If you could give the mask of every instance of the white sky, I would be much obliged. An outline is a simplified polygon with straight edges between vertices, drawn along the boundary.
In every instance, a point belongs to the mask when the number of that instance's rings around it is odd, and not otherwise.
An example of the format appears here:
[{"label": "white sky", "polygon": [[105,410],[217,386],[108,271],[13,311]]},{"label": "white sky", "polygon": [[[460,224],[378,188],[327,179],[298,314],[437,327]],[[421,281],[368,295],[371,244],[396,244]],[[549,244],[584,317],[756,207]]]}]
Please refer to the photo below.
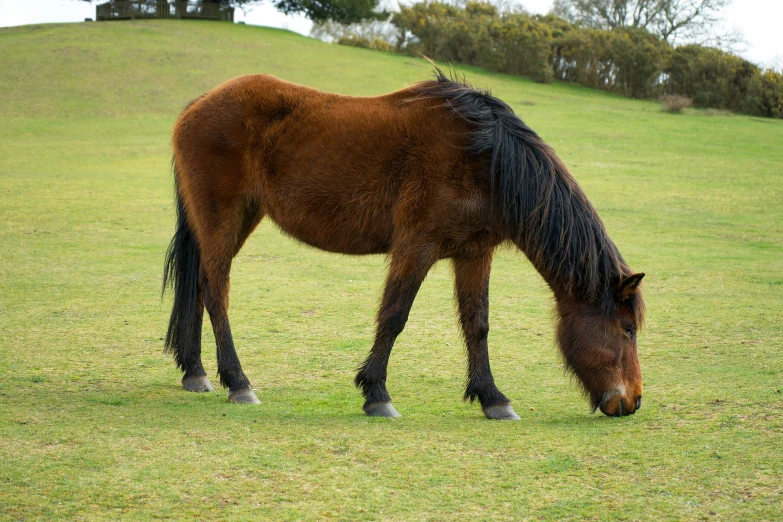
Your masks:
[{"label": "white sky", "polygon": [[[773,65],[779,69],[783,66],[783,0],[735,0],[727,12],[728,24],[742,33],[747,44],[737,51],[749,60],[762,65]],[[79,0],[0,0],[0,27],[57,22],[78,22],[95,16],[95,6]],[[312,22],[300,16],[284,16],[271,6],[271,2],[253,8],[246,13],[239,10],[235,13],[235,20],[251,24],[286,28],[304,34],[309,34]],[[518,0],[528,11],[545,14],[550,8],[554,0]]]}]

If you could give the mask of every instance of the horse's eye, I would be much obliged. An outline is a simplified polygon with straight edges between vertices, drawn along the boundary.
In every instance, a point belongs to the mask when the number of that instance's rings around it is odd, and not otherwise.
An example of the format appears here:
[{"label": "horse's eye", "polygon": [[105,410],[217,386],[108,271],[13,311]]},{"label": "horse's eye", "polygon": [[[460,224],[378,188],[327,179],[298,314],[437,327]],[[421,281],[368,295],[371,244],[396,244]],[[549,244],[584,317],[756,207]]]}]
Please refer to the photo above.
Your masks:
[{"label": "horse's eye", "polygon": [[631,339],[634,337],[635,333],[635,327],[631,326],[625,326],[624,329],[625,336]]}]

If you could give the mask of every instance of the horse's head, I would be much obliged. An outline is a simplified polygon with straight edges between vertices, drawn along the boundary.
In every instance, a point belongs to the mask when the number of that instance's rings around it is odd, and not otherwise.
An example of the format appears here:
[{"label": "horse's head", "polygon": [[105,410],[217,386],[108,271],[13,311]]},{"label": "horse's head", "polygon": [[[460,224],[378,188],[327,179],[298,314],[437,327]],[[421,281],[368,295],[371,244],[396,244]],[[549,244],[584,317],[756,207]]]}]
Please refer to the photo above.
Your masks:
[{"label": "horse's head", "polygon": [[558,341],[567,366],[579,379],[589,397],[594,410],[599,408],[607,416],[620,416],[632,414],[641,407],[642,391],[642,378],[637,351],[636,332],[643,320],[644,306],[638,286],[645,274],[641,273],[624,278],[615,285],[613,298],[614,304],[612,314],[595,306],[582,304],[565,299],[558,302],[559,322],[557,332]]}]

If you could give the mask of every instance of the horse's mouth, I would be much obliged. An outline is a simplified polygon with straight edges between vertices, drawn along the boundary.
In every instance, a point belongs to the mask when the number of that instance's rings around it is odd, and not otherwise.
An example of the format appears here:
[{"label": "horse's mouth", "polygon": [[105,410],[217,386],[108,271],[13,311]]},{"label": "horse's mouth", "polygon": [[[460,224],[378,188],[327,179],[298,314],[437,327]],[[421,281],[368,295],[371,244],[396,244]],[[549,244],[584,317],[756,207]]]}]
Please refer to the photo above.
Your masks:
[{"label": "horse's mouth", "polygon": [[641,408],[642,395],[637,396],[632,403],[626,400],[626,392],[624,388],[615,388],[604,393],[603,397],[598,406],[602,413],[611,417],[620,417],[635,414],[636,411]]}]

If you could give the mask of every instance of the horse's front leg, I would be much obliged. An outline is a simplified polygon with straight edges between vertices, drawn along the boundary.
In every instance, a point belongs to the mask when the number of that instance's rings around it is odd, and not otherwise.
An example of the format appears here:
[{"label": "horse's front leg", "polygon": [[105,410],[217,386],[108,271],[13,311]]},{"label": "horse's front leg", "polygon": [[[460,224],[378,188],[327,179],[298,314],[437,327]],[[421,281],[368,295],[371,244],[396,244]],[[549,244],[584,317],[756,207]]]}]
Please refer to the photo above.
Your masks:
[{"label": "horse's front leg", "polygon": [[488,290],[493,251],[488,251],[482,256],[471,258],[453,258],[456,289],[455,295],[458,303],[460,320],[468,352],[468,382],[464,398],[471,401],[478,399],[487,418],[502,420],[519,420],[520,418],[510,406],[510,400],[496,388],[490,367],[487,340],[489,328],[488,315],[489,309]]},{"label": "horse's front leg", "polygon": [[429,269],[436,260],[428,247],[417,251],[398,252],[393,254],[381,304],[377,318],[376,337],[370,353],[361,367],[355,379],[355,384],[360,387],[365,398],[363,409],[368,416],[396,417],[401,416],[391,404],[391,399],[386,388],[387,365],[395,339],[403,330],[416,295]]}]

